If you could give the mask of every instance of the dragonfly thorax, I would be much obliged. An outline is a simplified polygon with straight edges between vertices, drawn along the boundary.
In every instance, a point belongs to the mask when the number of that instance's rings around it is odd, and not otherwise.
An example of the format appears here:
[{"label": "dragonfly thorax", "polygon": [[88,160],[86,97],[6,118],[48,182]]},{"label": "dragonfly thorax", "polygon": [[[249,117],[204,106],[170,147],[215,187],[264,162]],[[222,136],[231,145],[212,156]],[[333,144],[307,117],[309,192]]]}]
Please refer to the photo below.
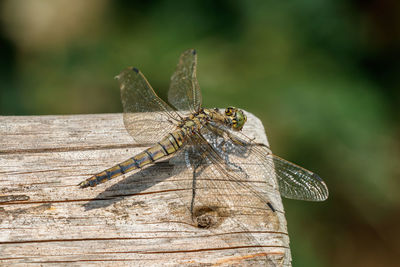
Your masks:
[{"label": "dragonfly thorax", "polygon": [[243,127],[247,120],[247,117],[242,110],[232,107],[228,107],[222,113],[218,108],[212,109],[201,109],[197,112],[183,119],[178,127],[182,129],[186,132],[193,132],[198,131],[202,127],[211,121],[221,123],[225,125],[235,131],[240,131]]}]

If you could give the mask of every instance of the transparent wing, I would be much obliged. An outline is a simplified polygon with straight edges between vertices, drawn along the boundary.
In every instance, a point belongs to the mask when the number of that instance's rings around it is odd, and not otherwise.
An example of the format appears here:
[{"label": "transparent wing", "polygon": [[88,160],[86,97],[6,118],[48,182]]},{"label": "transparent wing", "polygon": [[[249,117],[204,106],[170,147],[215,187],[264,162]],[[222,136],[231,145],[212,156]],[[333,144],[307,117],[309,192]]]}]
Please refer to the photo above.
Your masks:
[{"label": "transparent wing", "polygon": [[197,55],[195,49],[191,49],[182,53],[179,60],[176,70],[172,77],[168,94],[168,101],[175,107],[179,110],[193,112],[198,111],[201,107],[201,103],[202,101],[200,88],[197,79],[196,75]]},{"label": "transparent wing", "polygon": [[[268,165],[271,165],[272,160],[275,167],[276,175],[278,179],[279,189],[283,197],[301,200],[316,201],[323,201],[327,199],[329,194],[328,189],[324,181],[316,174],[308,170],[296,165],[277,156],[272,154],[270,154],[267,158]],[[257,154],[263,153],[259,147]]]},{"label": "transparent wing", "polygon": [[[234,158],[236,166],[256,165],[260,166],[270,179],[276,176],[278,183],[280,192],[283,197],[294,199],[312,201],[323,201],[327,199],[329,193],[326,185],[320,177],[312,172],[305,169],[297,165],[283,159],[273,154],[269,148],[263,145],[257,144],[239,132],[234,132],[223,126],[211,124],[208,129],[213,134],[204,134],[208,141],[227,163],[230,156],[226,151],[237,151],[237,154],[242,156]],[[224,141],[218,141],[218,138],[222,139]]]},{"label": "transparent wing", "polygon": [[127,68],[119,74],[116,78],[120,83],[121,97],[124,113],[123,119],[125,127],[136,142],[145,143],[153,143],[158,141],[166,134],[172,131],[176,126],[176,122],[180,119],[180,115],[176,112],[171,107],[158,97],[142,73],[135,68]]},{"label": "transparent wing", "polygon": [[[210,169],[215,173],[220,173],[219,177],[223,177],[222,181],[225,183],[225,188],[228,184],[231,192],[242,192],[238,194],[241,203],[244,203],[240,196],[247,194],[252,196],[252,203],[247,203],[251,206],[264,211],[270,208],[271,197],[276,197],[277,189],[270,186],[276,183],[268,183],[266,178],[273,177],[271,171],[260,173],[260,166],[254,160],[253,155],[249,151],[249,147],[244,146],[231,142],[231,140],[221,136],[221,132],[215,132],[207,128],[203,128],[198,135],[198,139],[202,140],[203,144],[200,148],[206,151],[208,161],[212,162]],[[212,179],[209,183],[213,184],[216,180]],[[221,188],[222,184],[216,186]]]},{"label": "transparent wing", "polygon": [[[280,230],[279,217],[284,214],[278,214],[269,208],[268,203],[270,202],[267,196],[265,182],[235,175],[233,170],[226,166],[224,161],[199,133],[195,133],[189,137],[188,143],[182,153],[186,155],[180,164],[175,161],[173,165],[180,165],[182,169],[181,178],[174,181],[180,188],[176,192],[180,199],[185,199],[191,220],[196,226],[205,228],[231,247],[242,247],[244,254],[260,253],[268,251],[272,246],[265,237],[269,232],[278,233]],[[224,223],[223,227],[217,226]]]}]

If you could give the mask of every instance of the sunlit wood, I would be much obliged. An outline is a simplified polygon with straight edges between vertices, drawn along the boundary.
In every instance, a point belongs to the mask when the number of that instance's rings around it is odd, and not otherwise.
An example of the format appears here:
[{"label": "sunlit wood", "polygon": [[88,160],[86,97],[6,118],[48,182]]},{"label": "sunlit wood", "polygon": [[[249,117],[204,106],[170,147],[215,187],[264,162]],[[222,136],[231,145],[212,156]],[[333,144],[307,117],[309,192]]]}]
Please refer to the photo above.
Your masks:
[{"label": "sunlit wood", "polygon": [[[158,163],[143,170],[134,172],[93,188],[79,189],[76,184],[97,172],[142,151],[148,144],[136,144],[125,130],[122,114],[101,114],[97,115],[0,117],[0,265],[43,263],[56,263],[98,264],[104,266],[127,265],[185,265],[214,264],[218,266],[252,264],[279,266],[290,265],[291,259],[285,218],[279,192],[271,194],[276,212],[270,212],[266,225],[254,225],[251,215],[242,220],[242,229],[232,229],[229,217],[212,229],[198,228],[185,214],[188,203],[179,198],[174,180],[191,178],[178,176],[168,162]],[[245,134],[256,137],[260,142],[267,142],[262,123],[249,113]],[[250,237],[254,242],[253,247],[243,246],[241,241]],[[268,183],[276,183],[275,179],[269,179]],[[260,173],[254,164],[254,173]],[[276,184],[270,184],[271,188],[277,188]],[[249,233],[242,233],[244,229],[248,229]]]}]

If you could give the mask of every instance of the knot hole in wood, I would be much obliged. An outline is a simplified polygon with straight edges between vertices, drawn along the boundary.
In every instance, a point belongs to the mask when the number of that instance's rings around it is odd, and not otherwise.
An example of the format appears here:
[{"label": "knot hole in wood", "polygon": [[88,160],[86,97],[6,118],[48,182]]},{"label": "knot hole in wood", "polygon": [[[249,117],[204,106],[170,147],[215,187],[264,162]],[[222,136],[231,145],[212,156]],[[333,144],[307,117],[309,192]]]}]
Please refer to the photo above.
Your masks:
[{"label": "knot hole in wood", "polygon": [[197,227],[200,228],[215,228],[219,225],[221,224],[225,217],[222,213],[220,209],[217,207],[201,206],[194,209],[193,216],[194,222],[197,223]]}]

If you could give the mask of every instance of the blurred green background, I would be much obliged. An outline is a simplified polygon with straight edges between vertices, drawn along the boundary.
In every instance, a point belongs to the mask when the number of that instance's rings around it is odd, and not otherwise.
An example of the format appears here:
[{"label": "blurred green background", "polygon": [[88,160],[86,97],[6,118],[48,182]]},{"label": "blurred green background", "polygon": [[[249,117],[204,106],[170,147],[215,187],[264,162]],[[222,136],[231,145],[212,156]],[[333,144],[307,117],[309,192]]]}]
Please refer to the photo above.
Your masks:
[{"label": "blurred green background", "polygon": [[274,153],[317,172],[329,185],[330,197],[326,202],[318,203],[284,200],[287,216],[294,266],[397,266],[400,253],[400,221],[399,170],[400,148],[399,140],[400,68],[400,2],[395,0],[346,0],[237,1],[209,0],[187,1],[36,0],[2,0],[0,4],[0,115],[35,115],[121,112],[119,89],[113,77],[126,67],[133,65],[141,69],[155,89],[164,97],[180,53],[189,48],[196,48],[199,54],[198,77],[202,90],[204,107],[237,106],[253,113],[262,119]]}]

